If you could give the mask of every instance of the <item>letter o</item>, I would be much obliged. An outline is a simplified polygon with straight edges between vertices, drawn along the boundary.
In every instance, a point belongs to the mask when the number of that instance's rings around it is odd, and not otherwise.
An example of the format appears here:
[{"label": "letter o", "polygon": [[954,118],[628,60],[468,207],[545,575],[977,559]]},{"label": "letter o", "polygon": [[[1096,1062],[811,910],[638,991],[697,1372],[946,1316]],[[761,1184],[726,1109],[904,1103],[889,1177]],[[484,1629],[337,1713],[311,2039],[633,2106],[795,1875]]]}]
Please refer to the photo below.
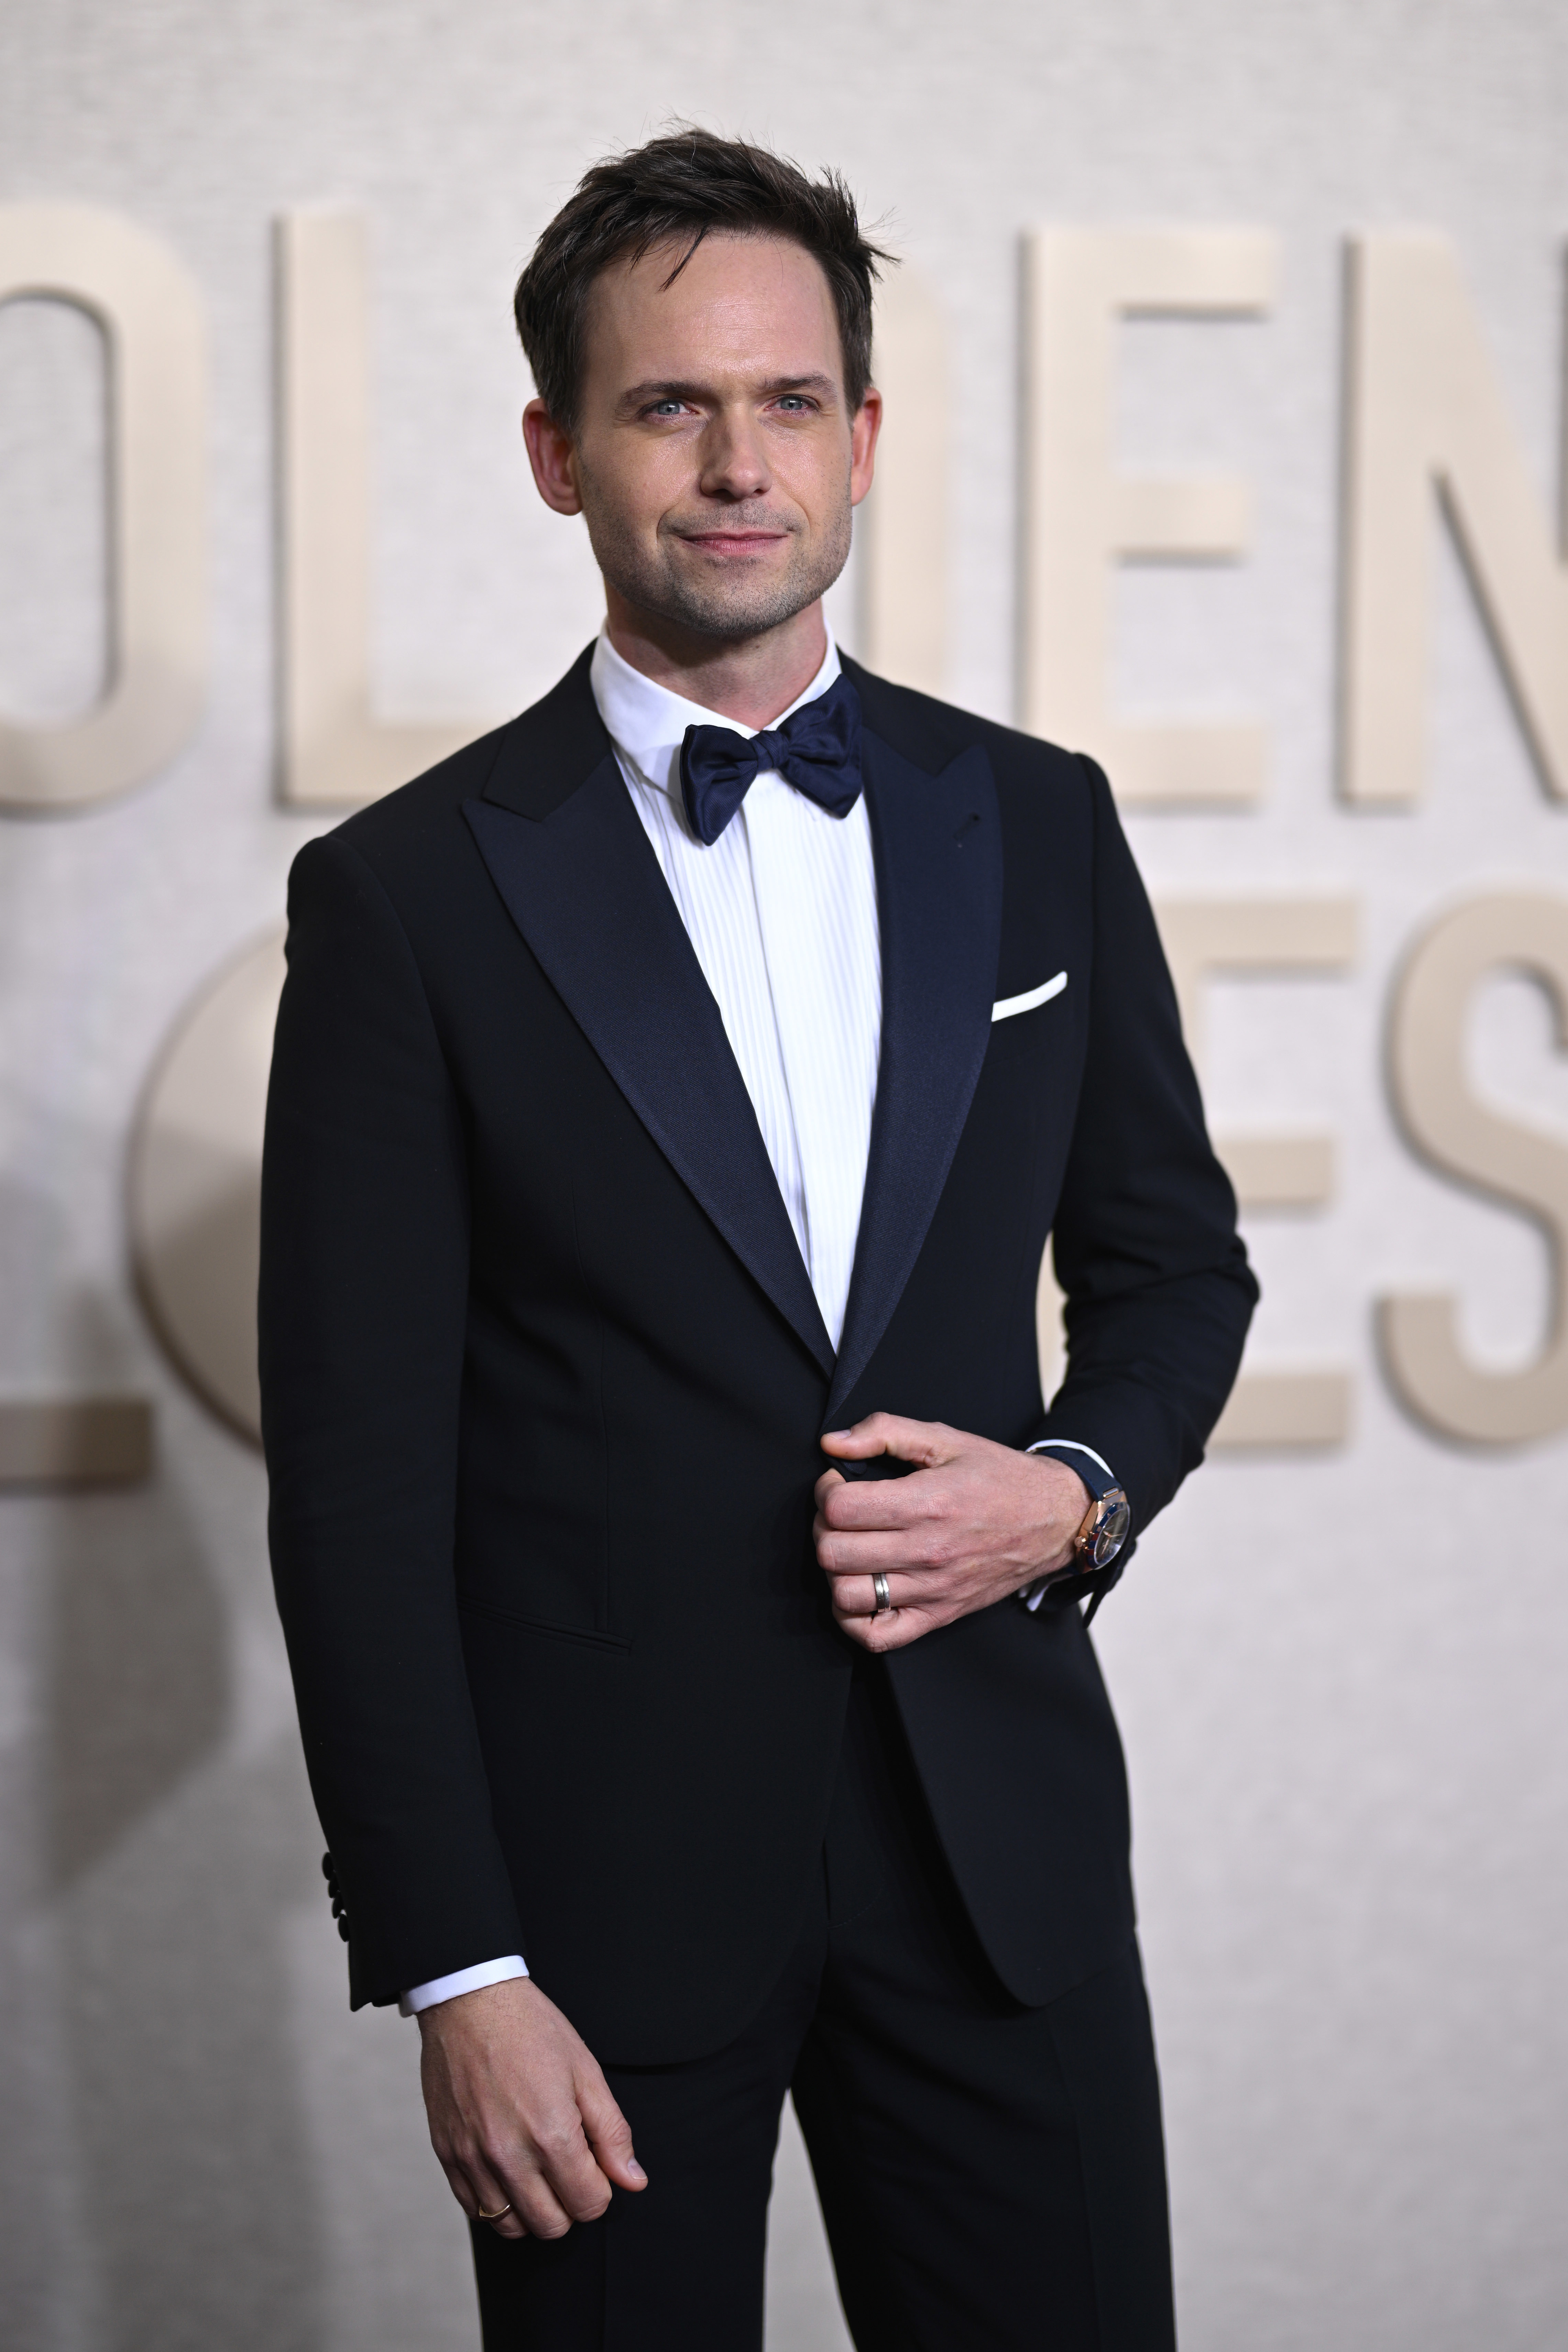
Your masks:
[{"label": "letter o", "polygon": [[284,975],[283,935],[278,931],[249,946],[205,982],[182,1014],[153,1072],[137,1115],[131,1148],[130,1203],[133,1254],[141,1291],[160,1338],[178,1368],[210,1405],[247,1438],[260,1438],[256,1309],[259,1255],[260,1160],[273,1035]]}]

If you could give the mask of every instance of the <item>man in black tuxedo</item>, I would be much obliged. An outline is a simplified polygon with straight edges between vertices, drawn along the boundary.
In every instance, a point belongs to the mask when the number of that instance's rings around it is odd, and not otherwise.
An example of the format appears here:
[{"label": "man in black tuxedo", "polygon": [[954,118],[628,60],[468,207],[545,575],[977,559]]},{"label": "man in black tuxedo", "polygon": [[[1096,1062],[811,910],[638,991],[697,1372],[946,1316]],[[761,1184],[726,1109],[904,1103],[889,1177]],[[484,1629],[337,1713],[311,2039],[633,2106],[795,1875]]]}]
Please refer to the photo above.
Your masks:
[{"label": "man in black tuxedo", "polygon": [[[261,1360],[275,1574],[355,2004],[398,2001],[419,2015],[432,2140],[473,2229],[486,2347],[733,2352],[760,2346],[765,2205],[783,2096],[793,2087],[859,2352],[1157,2351],[1173,2342],[1158,2088],[1133,1930],[1124,1768],[1085,1620],[1191,1467],[1232,1383],[1255,1293],[1203,1118],[1150,908],[1094,764],[878,679],[836,652],[821,613],[870,478],[881,401],[868,381],[875,263],[846,190],[753,148],[690,131],[596,167],[545,233],[518,289],[518,320],[540,392],[524,420],[535,482],[552,509],[585,516],[608,600],[603,635],[540,705],[306,849],[296,863],[265,1154]],[[1048,1406],[1039,1388],[1033,1298],[1047,1234],[1068,1303],[1068,1372]]]}]

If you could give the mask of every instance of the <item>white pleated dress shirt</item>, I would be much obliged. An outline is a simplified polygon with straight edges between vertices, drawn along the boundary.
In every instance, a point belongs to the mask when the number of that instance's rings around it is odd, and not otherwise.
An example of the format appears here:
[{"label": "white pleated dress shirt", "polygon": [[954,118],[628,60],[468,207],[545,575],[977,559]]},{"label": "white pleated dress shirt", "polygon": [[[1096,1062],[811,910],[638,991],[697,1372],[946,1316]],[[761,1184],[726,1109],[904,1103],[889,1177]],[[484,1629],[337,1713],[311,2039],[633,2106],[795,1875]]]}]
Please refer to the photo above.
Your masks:
[{"label": "white pleated dress shirt", "polygon": [[[833,1346],[840,1342],[860,1216],[877,1084],[881,1014],[879,930],[870,830],[863,796],[842,819],[822,809],[772,771],[758,773],[729,825],[710,846],[689,831],[680,784],[679,751],[688,726],[719,725],[748,739],[754,733],[659,686],[630,667],[602,635],[595,649],[591,684],[633,799],[724,1023]],[[824,662],[811,683],[774,724],[828,689],[839,676],[839,657],[830,636]]]},{"label": "white pleated dress shirt", "polygon": [[[679,761],[687,727],[715,724],[749,738],[757,731],[688,700],[632,668],[601,633],[594,652],[590,684],[626,782],[715,1001],[748,1092],[833,1347],[839,1347],[859,1225],[879,1068],[881,1015],[879,924],[869,822],[863,795],[846,817],[837,818],[789,786],[775,770],[759,773],[719,840],[703,845],[687,824]],[[469,1968],[409,1990],[400,2003],[405,2015],[484,1986],[528,1974],[516,1954]],[[831,634],[823,664],[808,687],[773,724],[827,690],[841,672]]]}]

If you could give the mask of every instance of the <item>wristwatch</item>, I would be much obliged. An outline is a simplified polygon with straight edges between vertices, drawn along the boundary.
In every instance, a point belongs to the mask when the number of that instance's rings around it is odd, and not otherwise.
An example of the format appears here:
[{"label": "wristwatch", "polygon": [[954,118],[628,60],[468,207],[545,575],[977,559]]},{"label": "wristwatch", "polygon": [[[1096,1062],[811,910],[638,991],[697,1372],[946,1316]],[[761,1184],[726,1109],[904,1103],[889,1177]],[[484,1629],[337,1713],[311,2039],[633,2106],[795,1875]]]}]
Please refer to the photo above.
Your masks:
[{"label": "wristwatch", "polygon": [[1094,1574],[1110,1566],[1125,1545],[1131,1528],[1131,1509],[1126,1494],[1106,1468],[1086,1447],[1048,1443],[1030,1448],[1031,1453],[1048,1454],[1075,1471],[1091,1495],[1091,1505],[1072,1542],[1079,1572]]}]

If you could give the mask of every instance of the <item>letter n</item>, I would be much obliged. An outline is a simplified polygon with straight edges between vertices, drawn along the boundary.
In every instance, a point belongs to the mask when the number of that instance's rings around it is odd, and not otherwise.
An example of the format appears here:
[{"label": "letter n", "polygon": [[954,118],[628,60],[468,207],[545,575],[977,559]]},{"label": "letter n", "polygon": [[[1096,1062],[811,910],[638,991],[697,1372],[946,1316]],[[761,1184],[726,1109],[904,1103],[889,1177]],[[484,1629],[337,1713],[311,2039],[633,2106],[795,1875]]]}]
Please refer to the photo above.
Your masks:
[{"label": "letter n", "polygon": [[1548,793],[1568,800],[1568,571],[1556,550],[1451,244],[1434,234],[1373,235],[1352,245],[1342,789],[1352,802],[1413,803],[1424,776],[1430,644],[1432,495],[1436,490],[1455,532],[1524,732]]}]

